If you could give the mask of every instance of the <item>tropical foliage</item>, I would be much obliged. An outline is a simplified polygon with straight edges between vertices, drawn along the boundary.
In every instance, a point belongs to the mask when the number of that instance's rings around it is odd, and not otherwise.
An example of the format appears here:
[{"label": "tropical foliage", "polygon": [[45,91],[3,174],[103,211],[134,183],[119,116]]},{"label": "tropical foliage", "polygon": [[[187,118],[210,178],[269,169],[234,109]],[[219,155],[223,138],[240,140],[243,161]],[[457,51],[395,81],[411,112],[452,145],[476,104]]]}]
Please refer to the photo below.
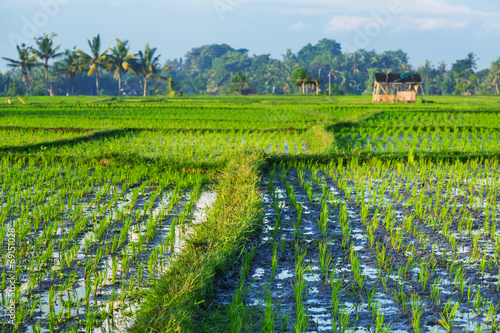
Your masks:
[{"label": "tropical foliage", "polygon": [[[323,39],[314,44],[307,44],[296,53],[287,48],[280,59],[273,59],[270,54],[250,55],[248,49],[236,49],[226,44],[206,45],[189,50],[183,58],[167,60],[162,64],[157,48],[147,44],[144,50],[131,53],[129,41],[117,39],[114,47],[104,48],[99,35],[88,40],[90,53],[75,48],[59,52],[60,45],[54,46],[53,39],[58,36],[54,33],[35,38],[35,48],[23,44],[17,46],[18,59],[5,58],[10,69],[0,77],[0,95],[6,95],[16,82],[16,89],[33,95],[75,95],[170,95],[178,93],[195,94],[235,94],[246,88],[256,89],[259,94],[276,94],[303,93],[304,89],[296,83],[298,73],[321,82],[319,86],[321,93],[337,95],[370,95],[373,90],[373,72],[398,72],[417,71],[421,73],[426,95],[446,95],[450,94],[473,95],[499,94],[500,58],[492,63],[489,69],[478,70],[477,55],[471,53],[451,64],[443,62],[436,65],[428,61],[416,67],[411,64],[408,54],[401,50],[381,52],[360,50],[351,53],[342,51],[341,45],[334,40]],[[50,62],[59,57],[64,58],[52,66]],[[245,77],[244,84],[234,82]],[[156,83],[151,86],[152,79]]]}]

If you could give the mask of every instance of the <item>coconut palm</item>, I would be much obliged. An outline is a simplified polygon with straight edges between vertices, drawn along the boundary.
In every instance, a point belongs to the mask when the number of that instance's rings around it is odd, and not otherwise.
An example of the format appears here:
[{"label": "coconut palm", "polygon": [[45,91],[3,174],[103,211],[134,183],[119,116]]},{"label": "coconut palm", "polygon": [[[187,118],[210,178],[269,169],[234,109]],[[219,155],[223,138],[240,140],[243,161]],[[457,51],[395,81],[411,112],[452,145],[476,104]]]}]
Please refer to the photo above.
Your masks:
[{"label": "coconut palm", "polygon": [[491,63],[491,72],[490,72],[493,78],[493,80],[492,82],[495,88],[495,91],[498,96],[499,92],[499,88],[498,83],[500,79],[500,57],[499,59]]},{"label": "coconut palm", "polygon": [[473,71],[477,69],[477,61],[479,60],[476,55],[472,52],[471,52],[467,55],[466,60],[470,63],[470,67]]},{"label": "coconut palm", "polygon": [[49,69],[48,63],[51,59],[55,59],[63,55],[63,53],[57,53],[58,49],[60,48],[61,44],[54,46],[53,39],[58,36],[54,33],[49,35],[45,34],[42,36],[34,39],[36,42],[38,49],[32,49],[38,59],[43,62],[43,66],[45,70],[45,76],[46,94],[52,93],[50,86],[48,73]]},{"label": "coconut palm", "polygon": [[122,75],[128,71],[133,71],[133,65],[135,60],[135,56],[133,53],[129,53],[129,48],[128,41],[121,41],[120,39],[116,39],[117,45],[111,49],[111,53],[110,58],[111,67],[114,72],[114,78],[118,77],[118,82],[119,94],[121,94],[121,85]]},{"label": "coconut palm", "polygon": [[447,71],[447,66],[445,62],[446,61],[442,61],[439,66],[438,69],[439,73],[441,74],[445,74]]},{"label": "coconut palm", "polygon": [[148,79],[153,77],[161,78],[159,74],[161,70],[159,60],[160,55],[156,56],[155,55],[157,48],[150,48],[149,43],[147,43],[145,49],[144,53],[140,50],[138,54],[139,55],[137,65],[137,70],[140,74],[144,76],[144,91],[143,96],[146,96],[147,92],[147,85]]},{"label": "coconut palm", "polygon": [[431,95],[433,77],[434,75],[434,69],[430,61],[429,60],[425,60],[424,65],[419,67],[418,70],[421,76],[423,83],[423,88],[425,89],[425,93]]},{"label": "coconut palm", "polygon": [[32,47],[27,47],[24,43],[16,46],[19,60],[12,59],[3,57],[1,58],[9,62],[7,66],[14,68],[20,68],[22,73],[22,81],[28,84],[30,95],[32,92],[32,88],[31,81],[29,75],[32,69],[38,65],[38,63],[36,60],[36,56],[33,51]]},{"label": "coconut palm", "polygon": [[285,54],[282,54],[283,60],[284,62],[291,61],[295,61],[296,57],[296,56],[289,47],[288,49],[287,47]]},{"label": "coconut palm", "polygon": [[108,64],[108,56],[107,52],[109,48],[101,52],[101,46],[100,35],[98,35],[91,40],[87,40],[91,51],[89,55],[82,51],[78,51],[83,61],[84,66],[87,66],[89,69],[87,73],[88,76],[95,74],[96,82],[96,96],[99,91],[99,82],[100,72],[101,68],[105,68]]},{"label": "coconut palm", "polygon": [[238,73],[231,78],[232,86],[232,90],[237,91],[235,92],[241,93],[245,86],[246,85],[248,84],[248,79],[244,73],[243,71],[239,71]]},{"label": "coconut palm", "polygon": [[74,95],[75,86],[76,78],[76,73],[82,70],[83,66],[82,59],[80,55],[80,51],[76,50],[75,46],[72,51],[68,49],[65,51],[63,59],[55,64],[56,68],[56,73],[61,74],[67,77],[71,81],[72,89],[71,95]]},{"label": "coconut palm", "polygon": [[280,71],[281,79],[284,85],[283,90],[284,93],[291,93],[293,90],[293,79],[292,77],[293,71],[299,67],[297,63],[294,59],[295,59],[295,55],[291,51],[291,49],[287,49],[286,54],[284,57],[284,61],[278,64],[283,64]]},{"label": "coconut palm", "polygon": [[341,70],[342,66],[342,58],[339,56],[333,58],[330,64],[331,69],[328,75],[329,75],[329,94],[331,94],[331,89],[333,81],[338,81],[339,79],[343,74]]}]

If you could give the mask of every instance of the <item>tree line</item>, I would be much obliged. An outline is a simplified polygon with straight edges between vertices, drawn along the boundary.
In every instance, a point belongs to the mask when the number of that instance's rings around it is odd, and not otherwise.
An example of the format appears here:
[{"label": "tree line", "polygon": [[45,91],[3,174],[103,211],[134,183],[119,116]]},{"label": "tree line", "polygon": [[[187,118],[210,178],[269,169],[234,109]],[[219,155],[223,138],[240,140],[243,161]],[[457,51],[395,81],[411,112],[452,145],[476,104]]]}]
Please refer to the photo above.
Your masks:
[{"label": "tree line", "polygon": [[[146,44],[144,51],[139,51],[135,54],[130,52],[129,41],[117,39],[115,47],[102,48],[100,35],[87,40],[90,51],[86,52],[75,48],[59,52],[61,45],[55,45],[54,40],[57,35],[53,33],[35,38],[35,46],[17,45],[18,59],[4,58],[12,70],[7,72],[0,76],[0,86],[4,85],[4,94],[9,95],[20,95],[24,93],[35,95],[73,95],[77,92],[81,94],[132,94],[137,95],[142,92],[142,95],[147,96],[148,80],[169,81],[169,78],[161,75],[162,71],[168,69],[161,66],[157,49]],[[126,92],[122,84],[124,78],[128,78],[129,73],[135,76]],[[89,82],[83,77],[86,76],[95,79],[95,87],[89,87]],[[76,89],[76,82],[82,80],[83,87]],[[50,66],[48,62],[58,60]]]},{"label": "tree line", "polygon": [[0,75],[0,95],[127,95],[230,94],[250,88],[261,94],[286,94],[304,92],[297,84],[297,78],[309,78],[318,82],[321,92],[337,95],[367,95],[373,92],[374,72],[420,72],[426,94],[433,95],[460,94],[464,95],[481,94],[499,94],[500,58],[492,63],[489,69],[478,70],[476,54],[472,53],[448,66],[444,61],[435,66],[429,61],[415,68],[410,64],[408,55],[401,50],[378,53],[374,51],[360,50],[351,53],[343,52],[340,44],[330,39],[323,39],[315,44],[308,44],[295,53],[288,48],[280,59],[273,59],[270,54],[250,55],[248,49],[235,49],[226,44],[212,44],[191,49],[183,58],[168,60],[162,65],[156,49],[146,44],[144,49],[132,54],[128,41],[116,39],[116,46],[102,48],[100,35],[88,40],[88,51],[72,48],[61,51],[61,44],[55,45],[56,33],[34,38],[34,46],[17,45],[17,59],[5,58],[9,70]]}]

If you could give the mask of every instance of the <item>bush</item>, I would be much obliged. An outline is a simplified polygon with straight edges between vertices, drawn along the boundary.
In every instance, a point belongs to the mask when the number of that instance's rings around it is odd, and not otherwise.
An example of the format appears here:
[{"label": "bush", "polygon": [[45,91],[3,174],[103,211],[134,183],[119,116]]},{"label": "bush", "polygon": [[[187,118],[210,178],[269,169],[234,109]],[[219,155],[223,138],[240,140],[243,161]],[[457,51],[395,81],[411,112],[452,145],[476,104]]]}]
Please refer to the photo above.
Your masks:
[{"label": "bush", "polygon": [[45,96],[45,92],[43,88],[39,87],[35,88],[35,89],[32,94],[34,96]]},{"label": "bush", "polygon": [[8,91],[6,96],[19,96],[24,95],[23,89],[22,88],[19,84],[17,80],[14,80]]}]

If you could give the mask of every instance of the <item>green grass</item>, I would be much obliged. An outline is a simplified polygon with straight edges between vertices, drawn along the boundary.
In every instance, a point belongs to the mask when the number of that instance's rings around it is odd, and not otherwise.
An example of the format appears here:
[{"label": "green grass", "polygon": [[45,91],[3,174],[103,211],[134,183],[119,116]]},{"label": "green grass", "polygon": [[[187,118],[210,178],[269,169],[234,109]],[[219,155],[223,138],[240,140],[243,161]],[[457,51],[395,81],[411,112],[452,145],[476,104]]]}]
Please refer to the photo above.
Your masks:
[{"label": "green grass", "polygon": [[182,253],[175,260],[167,273],[158,280],[147,296],[131,332],[161,331],[173,331],[192,332],[210,330],[197,320],[201,315],[200,308],[209,302],[211,287],[217,275],[227,270],[233,263],[234,259],[242,250],[248,241],[259,228],[262,217],[261,201],[257,187],[259,182],[259,165],[262,160],[258,154],[241,155],[229,163],[220,178],[216,189],[217,199],[206,221],[195,229],[194,235],[189,239]]}]

